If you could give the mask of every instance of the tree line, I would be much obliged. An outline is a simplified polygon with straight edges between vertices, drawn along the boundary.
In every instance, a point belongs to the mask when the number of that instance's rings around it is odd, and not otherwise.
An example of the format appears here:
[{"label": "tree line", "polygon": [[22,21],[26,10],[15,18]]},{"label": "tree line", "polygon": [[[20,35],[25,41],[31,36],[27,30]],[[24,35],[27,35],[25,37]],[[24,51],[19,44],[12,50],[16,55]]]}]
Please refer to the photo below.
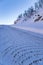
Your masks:
[{"label": "tree line", "polygon": [[30,18],[33,14],[34,16],[34,12],[35,14],[39,9],[43,7],[43,0],[39,0],[38,2],[35,2],[34,7],[32,6],[26,10],[25,9],[24,13],[19,15],[18,18],[19,19],[21,19],[23,16],[26,20],[26,18]]}]

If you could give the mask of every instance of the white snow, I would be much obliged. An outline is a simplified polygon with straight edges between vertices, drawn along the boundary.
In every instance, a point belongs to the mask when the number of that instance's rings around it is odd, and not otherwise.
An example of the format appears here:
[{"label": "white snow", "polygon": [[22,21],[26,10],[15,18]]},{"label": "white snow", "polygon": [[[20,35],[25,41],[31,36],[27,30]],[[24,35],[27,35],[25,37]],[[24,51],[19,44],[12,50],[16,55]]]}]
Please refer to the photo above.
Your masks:
[{"label": "white snow", "polygon": [[35,33],[28,31],[19,29],[14,27],[14,28],[10,26],[0,26],[0,65],[43,65],[43,35],[41,34]]},{"label": "white snow", "polygon": [[38,17],[36,16],[35,15],[39,15],[38,14],[42,16],[43,19],[43,10],[43,9],[41,9],[34,15],[29,19],[26,20],[28,21],[23,21],[23,18],[19,21],[18,22],[16,25],[6,26],[8,25],[1,25],[0,28],[0,65],[43,65],[43,20],[41,22],[41,18],[39,21],[35,22],[33,21]]},{"label": "white snow", "polygon": [[[12,27],[20,28],[23,29],[34,32],[43,34],[43,20],[41,20],[43,17],[43,8],[42,8],[40,9],[39,9],[37,13],[36,13],[30,18],[26,20],[28,21],[23,21],[23,17],[21,20],[22,21],[17,21],[17,24],[12,25]],[[33,21],[38,18],[38,15],[42,16],[42,17],[39,21],[35,22]],[[36,15],[36,16],[35,17],[35,15]]]},{"label": "white snow", "polygon": [[20,26],[11,26],[19,29],[21,29],[33,32],[41,34],[43,34],[43,29],[35,28],[30,27]]}]

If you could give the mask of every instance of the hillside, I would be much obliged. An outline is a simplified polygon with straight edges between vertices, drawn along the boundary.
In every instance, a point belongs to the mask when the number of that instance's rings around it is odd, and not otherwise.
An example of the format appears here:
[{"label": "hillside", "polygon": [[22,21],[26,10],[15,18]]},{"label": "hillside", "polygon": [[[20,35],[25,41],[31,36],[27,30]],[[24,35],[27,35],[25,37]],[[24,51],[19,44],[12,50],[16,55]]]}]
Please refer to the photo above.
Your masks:
[{"label": "hillside", "polygon": [[[19,24],[23,25],[24,23],[24,25],[27,24],[28,24],[29,27],[29,23],[34,23],[33,24],[36,22],[43,22],[43,0],[38,0],[38,1],[34,3],[34,7],[32,6],[26,10],[25,9],[24,13],[19,15],[16,21],[14,21],[14,24]],[[30,25],[31,25],[32,24],[30,24]]]},{"label": "hillside", "polygon": [[37,34],[32,32],[19,29],[10,27],[11,26],[0,26],[0,65],[43,65],[43,35]]},{"label": "hillside", "polygon": [[34,15],[33,14],[31,18],[27,18],[27,20],[25,22],[22,17],[21,20],[15,21],[17,23],[12,26],[14,27],[24,29],[29,29],[27,30],[39,33],[42,33],[43,35],[43,8],[40,8]]},{"label": "hillside", "polygon": [[30,23],[34,23],[32,24],[40,22],[41,23],[42,22],[43,24],[43,8],[41,8],[35,13],[33,13],[35,14],[30,17],[32,18],[27,18],[26,22],[23,17],[20,19],[13,22],[17,22],[14,24],[19,25],[24,25],[22,24],[30,26],[29,25]]}]

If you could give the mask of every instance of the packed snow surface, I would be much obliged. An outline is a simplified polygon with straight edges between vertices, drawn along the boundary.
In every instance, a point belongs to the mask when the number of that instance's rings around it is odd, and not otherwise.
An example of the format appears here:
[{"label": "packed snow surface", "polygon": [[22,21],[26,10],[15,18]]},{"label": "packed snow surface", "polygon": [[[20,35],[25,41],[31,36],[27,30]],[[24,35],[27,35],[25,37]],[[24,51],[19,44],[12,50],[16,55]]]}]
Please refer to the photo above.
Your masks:
[{"label": "packed snow surface", "polygon": [[43,34],[34,33],[32,32],[19,29],[8,26],[6,26],[2,25],[1,27],[0,25],[0,65],[43,65]]}]

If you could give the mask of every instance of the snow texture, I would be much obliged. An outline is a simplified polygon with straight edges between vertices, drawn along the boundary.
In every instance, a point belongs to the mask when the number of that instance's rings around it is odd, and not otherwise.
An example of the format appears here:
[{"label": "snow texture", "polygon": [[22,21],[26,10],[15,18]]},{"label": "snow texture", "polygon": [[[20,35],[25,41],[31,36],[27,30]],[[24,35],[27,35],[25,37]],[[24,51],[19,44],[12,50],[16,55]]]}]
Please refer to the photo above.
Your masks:
[{"label": "snow texture", "polygon": [[35,33],[28,31],[23,30],[11,27],[12,26],[6,26],[2,25],[4,26],[0,26],[0,65],[43,65],[43,35],[41,34]]}]

